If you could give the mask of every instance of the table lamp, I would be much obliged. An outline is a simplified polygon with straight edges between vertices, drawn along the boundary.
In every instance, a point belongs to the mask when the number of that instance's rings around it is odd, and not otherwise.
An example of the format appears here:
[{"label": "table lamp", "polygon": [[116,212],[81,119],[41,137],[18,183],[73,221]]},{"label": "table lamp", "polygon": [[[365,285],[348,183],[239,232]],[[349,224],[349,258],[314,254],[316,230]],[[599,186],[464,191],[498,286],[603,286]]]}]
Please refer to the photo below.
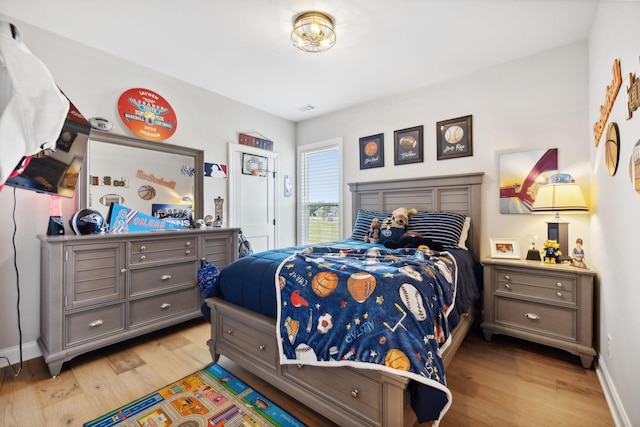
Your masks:
[{"label": "table lamp", "polygon": [[560,212],[571,213],[588,213],[588,208],[580,188],[571,175],[564,173],[560,173],[551,176],[548,184],[539,186],[535,198],[532,209],[532,213],[555,213],[553,220],[547,222],[548,228],[548,240],[556,240],[559,244],[559,248],[562,254],[559,259],[560,262],[566,261],[570,261],[568,241],[568,221],[564,221],[560,216]]}]

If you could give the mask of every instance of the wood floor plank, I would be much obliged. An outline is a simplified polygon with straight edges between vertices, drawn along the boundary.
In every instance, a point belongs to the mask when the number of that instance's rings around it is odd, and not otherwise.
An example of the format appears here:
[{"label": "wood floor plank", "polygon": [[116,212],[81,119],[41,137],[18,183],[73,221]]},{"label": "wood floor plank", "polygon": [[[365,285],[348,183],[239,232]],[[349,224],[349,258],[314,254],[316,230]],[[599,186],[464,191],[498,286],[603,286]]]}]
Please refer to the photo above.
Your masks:
[{"label": "wood floor plank", "polygon": [[[533,427],[547,426],[560,427],[608,427],[614,425],[595,371],[582,369],[578,357],[565,352],[507,337],[494,336],[491,342],[485,341],[477,324],[470,332],[447,370],[448,385],[453,395],[453,404],[441,422],[439,427],[492,427],[496,426]],[[210,333],[210,325],[202,321],[192,321],[80,356],[65,364],[58,378],[51,378],[42,358],[26,361],[19,377],[14,378],[7,367],[0,371],[0,427],[45,426],[76,426],[93,419],[205,367],[212,362],[206,342]],[[219,363],[309,426],[336,427],[332,423],[222,356]],[[415,427],[430,427],[432,423],[422,423]]]}]

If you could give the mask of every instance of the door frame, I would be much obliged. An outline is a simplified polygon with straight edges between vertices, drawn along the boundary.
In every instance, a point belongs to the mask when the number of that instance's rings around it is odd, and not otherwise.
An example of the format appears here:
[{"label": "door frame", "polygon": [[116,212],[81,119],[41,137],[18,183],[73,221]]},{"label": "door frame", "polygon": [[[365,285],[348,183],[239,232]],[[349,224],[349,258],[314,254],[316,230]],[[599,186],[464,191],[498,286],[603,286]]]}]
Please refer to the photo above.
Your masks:
[{"label": "door frame", "polygon": [[279,235],[278,231],[279,217],[279,202],[277,180],[279,167],[278,154],[270,151],[254,147],[228,142],[228,163],[229,169],[228,178],[228,191],[229,227],[241,227],[241,225],[235,223],[235,199],[233,196],[235,181],[234,175],[237,173],[241,174],[242,170],[236,171],[233,170],[233,161],[236,153],[246,153],[265,157],[273,159],[274,169],[273,173],[274,187],[274,218],[275,222],[274,226],[274,248],[279,247]]}]

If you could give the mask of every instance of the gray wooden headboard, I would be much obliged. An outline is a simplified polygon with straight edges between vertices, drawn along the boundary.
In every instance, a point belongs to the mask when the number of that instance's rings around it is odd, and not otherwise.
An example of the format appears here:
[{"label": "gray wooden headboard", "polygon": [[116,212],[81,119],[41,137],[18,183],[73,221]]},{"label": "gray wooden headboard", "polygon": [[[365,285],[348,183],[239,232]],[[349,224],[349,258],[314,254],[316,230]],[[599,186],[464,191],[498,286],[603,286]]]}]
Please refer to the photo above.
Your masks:
[{"label": "gray wooden headboard", "polygon": [[481,197],[481,189],[484,172],[470,174],[414,178],[396,180],[349,183],[350,190],[352,194],[352,219],[355,223],[358,209],[362,209],[379,212],[390,212],[399,207],[415,208],[419,211],[443,211],[461,213],[471,218],[471,225],[467,245],[476,256],[480,257]]}]

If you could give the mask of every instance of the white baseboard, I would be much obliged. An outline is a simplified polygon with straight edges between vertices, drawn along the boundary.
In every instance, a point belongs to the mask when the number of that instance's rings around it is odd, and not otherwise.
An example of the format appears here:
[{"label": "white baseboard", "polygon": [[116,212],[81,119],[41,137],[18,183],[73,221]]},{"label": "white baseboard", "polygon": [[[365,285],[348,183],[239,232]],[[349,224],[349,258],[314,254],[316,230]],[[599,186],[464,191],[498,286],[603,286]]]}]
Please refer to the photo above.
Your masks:
[{"label": "white baseboard", "polygon": [[599,357],[597,361],[595,370],[603,391],[616,427],[633,427],[625,411],[616,389],[612,381],[605,364]]},{"label": "white baseboard", "polygon": [[[29,343],[23,344],[23,361],[25,361],[36,358],[42,356],[42,353],[36,341],[34,341]],[[20,361],[20,351],[19,346],[9,347],[11,348],[0,349],[0,356],[4,356],[9,358],[10,362],[16,369],[19,365]],[[3,368],[9,365],[6,359],[0,357],[0,368]]]}]

